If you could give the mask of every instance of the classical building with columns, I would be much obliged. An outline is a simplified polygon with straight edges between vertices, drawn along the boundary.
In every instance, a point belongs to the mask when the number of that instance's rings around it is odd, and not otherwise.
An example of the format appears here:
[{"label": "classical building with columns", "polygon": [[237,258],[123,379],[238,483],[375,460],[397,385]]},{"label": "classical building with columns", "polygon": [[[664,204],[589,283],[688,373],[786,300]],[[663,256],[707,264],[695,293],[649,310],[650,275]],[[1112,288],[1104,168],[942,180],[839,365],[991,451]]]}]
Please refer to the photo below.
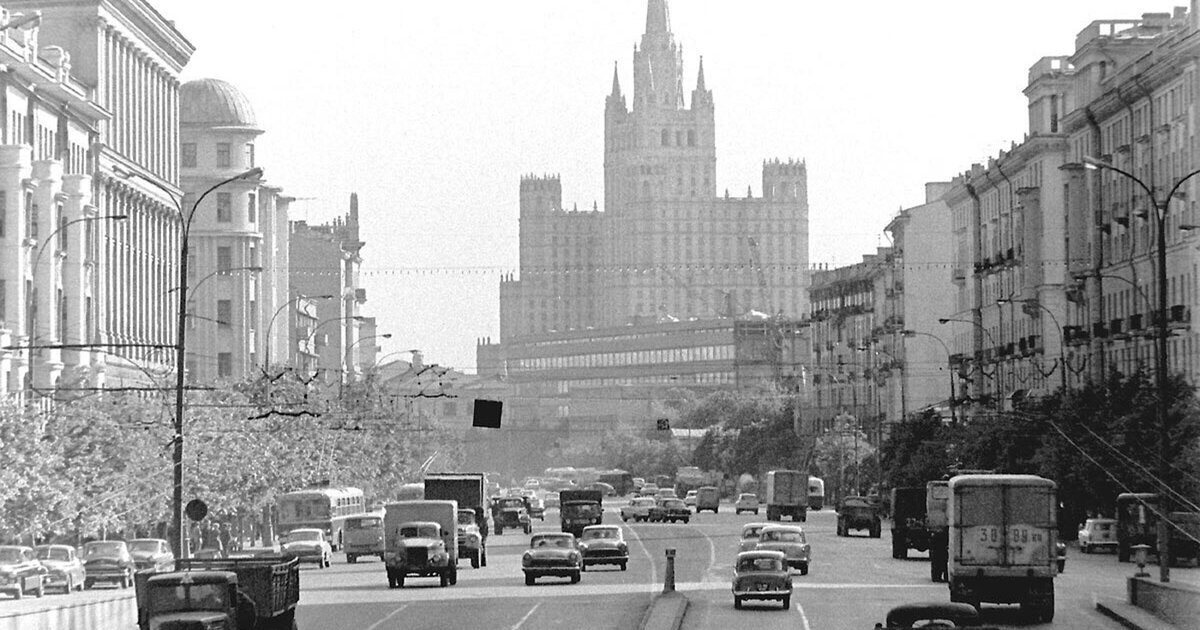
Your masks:
[{"label": "classical building with columns", "polygon": [[[35,149],[46,141],[56,147],[47,157],[66,173],[75,171],[90,178],[82,184],[96,216],[110,218],[64,227],[65,238],[94,242],[95,264],[86,267],[94,276],[74,295],[64,295],[66,309],[83,322],[79,329],[89,331],[90,339],[58,338],[88,347],[61,352],[61,369],[52,362],[37,368],[34,381],[51,387],[64,374],[87,387],[145,384],[148,370],[173,364],[177,306],[171,287],[177,283],[180,228],[179,190],[179,74],[194,52],[194,46],[145,0],[81,0],[67,3],[50,0],[13,0],[3,3],[8,10],[27,14],[40,10],[39,45],[43,51],[52,48],[69,56],[71,76],[85,87],[88,97],[107,115],[90,125],[87,137],[80,135],[77,148],[58,127],[25,123],[34,134],[17,142]],[[40,308],[38,318],[54,321],[44,313],[58,310]],[[14,122],[11,102],[6,124]],[[82,166],[71,167],[72,160],[82,161]],[[57,211],[39,206],[39,212]]]}]

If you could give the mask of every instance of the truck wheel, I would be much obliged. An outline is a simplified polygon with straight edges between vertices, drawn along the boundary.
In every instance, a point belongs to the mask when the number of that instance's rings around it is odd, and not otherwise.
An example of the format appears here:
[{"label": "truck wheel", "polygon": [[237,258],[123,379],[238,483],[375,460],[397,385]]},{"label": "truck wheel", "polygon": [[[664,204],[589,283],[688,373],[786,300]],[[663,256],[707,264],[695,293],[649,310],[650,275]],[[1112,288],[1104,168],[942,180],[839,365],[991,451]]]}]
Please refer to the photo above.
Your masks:
[{"label": "truck wheel", "polygon": [[877,522],[870,527],[869,534],[871,538],[881,538],[881,524]]},{"label": "truck wheel", "polygon": [[715,514],[719,513],[719,507],[714,507],[713,509],[713,513]]},{"label": "truck wheel", "polygon": [[480,553],[478,550],[470,557],[472,568],[476,569],[480,568]]},{"label": "truck wheel", "polygon": [[579,583],[581,580],[581,576],[580,571],[575,571],[577,572],[572,573],[570,577],[570,582],[573,584]]},{"label": "truck wheel", "polygon": [[356,563],[356,556],[355,556],[351,554],[347,554],[347,563],[352,564]]},{"label": "truck wheel", "polygon": [[621,562],[620,565],[620,570],[622,571],[626,571],[627,567],[627,562]]},{"label": "truck wheel", "polygon": [[742,609],[743,605],[742,597],[734,595],[734,608],[738,610]]},{"label": "truck wheel", "polygon": [[439,582],[441,587],[447,587],[449,584],[449,577],[447,573],[443,573],[439,575]]},{"label": "truck wheel", "polygon": [[687,518],[682,519],[682,520],[684,524],[688,524],[689,520],[688,518]]},{"label": "truck wheel", "polygon": [[782,607],[785,611],[790,609],[790,596],[786,595],[781,598]]},{"label": "truck wheel", "polygon": [[939,582],[941,577],[941,571],[938,563],[936,559],[931,559],[930,566],[930,577],[932,582]]},{"label": "truck wheel", "polygon": [[526,586],[533,586],[535,582],[535,577],[530,574],[525,574],[525,582]]},{"label": "truck wheel", "polygon": [[524,527],[524,533],[526,534],[530,534],[532,529],[531,525],[527,523]]},{"label": "truck wheel", "polygon": [[480,565],[486,567],[487,565],[487,559],[486,548],[482,548],[480,551]]},{"label": "truck wheel", "polygon": [[397,575],[396,580],[397,586],[400,588],[404,588],[405,584],[405,574],[401,573]]},{"label": "truck wheel", "polygon": [[809,565],[807,562],[800,564],[800,574],[803,576],[808,574]]},{"label": "truck wheel", "polygon": [[1052,622],[1055,614],[1055,601],[1053,589],[1052,589],[1042,601],[1040,612],[1040,617],[1043,622]]},{"label": "truck wheel", "polygon": [[455,567],[450,571],[449,580],[450,585],[457,585],[457,568]]},{"label": "truck wheel", "polygon": [[90,590],[92,589],[94,585],[94,581],[89,579],[85,578],[84,585],[84,590]]}]

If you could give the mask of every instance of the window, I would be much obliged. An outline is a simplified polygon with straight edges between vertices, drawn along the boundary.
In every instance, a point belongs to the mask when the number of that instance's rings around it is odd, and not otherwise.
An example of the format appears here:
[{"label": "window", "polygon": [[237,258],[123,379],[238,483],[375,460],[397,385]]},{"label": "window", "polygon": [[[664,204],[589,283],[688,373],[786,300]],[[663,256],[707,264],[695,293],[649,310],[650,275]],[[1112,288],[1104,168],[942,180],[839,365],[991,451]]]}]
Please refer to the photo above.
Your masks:
[{"label": "window", "polygon": [[256,206],[257,198],[255,194],[252,193],[248,195],[247,211],[248,223],[256,223],[257,208]]},{"label": "window", "polygon": [[218,353],[218,377],[232,377],[232,354],[228,352]]},{"label": "window", "polygon": [[61,288],[57,290],[58,296],[58,304],[59,312],[57,336],[59,340],[65,340],[68,320],[68,300]]},{"label": "window", "polygon": [[227,168],[231,166],[231,145],[228,143],[217,143],[216,148],[216,166],[219,168]]},{"label": "window", "polygon": [[58,245],[59,249],[65,252],[69,244],[68,237],[68,231],[66,228],[69,222],[64,212],[63,204],[59,203],[55,205],[55,214],[57,218],[57,227],[59,244]]},{"label": "window", "polygon": [[38,215],[39,211],[38,204],[34,202],[32,193],[26,193],[26,202],[27,214],[26,218],[27,224],[27,237],[36,240],[38,237]]},{"label": "window", "polygon": [[6,320],[7,302],[7,281],[0,279],[0,321]]},{"label": "window", "polygon": [[231,212],[232,200],[231,193],[223,192],[217,192],[217,221],[225,223],[232,222]]},{"label": "window", "polygon": [[187,168],[193,168],[197,166],[197,145],[194,143],[181,143],[181,166]]},{"label": "window", "polygon": [[217,268],[218,272],[228,272],[233,268],[232,253],[232,248],[228,246],[219,246],[217,249]]},{"label": "window", "polygon": [[217,306],[216,319],[219,326],[230,326],[232,321],[232,300],[222,299],[217,301]]},{"label": "window", "polygon": [[0,190],[0,238],[5,237],[6,235],[7,213],[7,196],[6,191]]},{"label": "window", "polygon": [[252,169],[255,165],[255,148],[253,143],[247,143],[244,148],[245,166]]}]

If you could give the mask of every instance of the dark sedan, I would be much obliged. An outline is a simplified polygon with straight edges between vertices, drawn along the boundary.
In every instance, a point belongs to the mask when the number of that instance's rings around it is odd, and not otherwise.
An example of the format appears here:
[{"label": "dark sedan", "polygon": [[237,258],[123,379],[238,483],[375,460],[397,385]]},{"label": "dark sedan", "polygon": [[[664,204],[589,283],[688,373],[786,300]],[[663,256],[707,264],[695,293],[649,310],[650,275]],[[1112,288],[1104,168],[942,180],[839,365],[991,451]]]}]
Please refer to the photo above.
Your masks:
[{"label": "dark sedan", "polygon": [[526,585],[534,585],[536,578],[549,576],[569,578],[572,584],[580,582],[583,566],[583,560],[574,535],[567,533],[545,533],[532,536],[530,548],[522,555],[522,565]]},{"label": "dark sedan", "polygon": [[674,498],[658,499],[655,506],[650,509],[648,519],[646,520],[653,522],[665,522],[669,521],[673,523],[677,521],[688,523],[691,516],[691,510],[686,504],[683,499]]},{"label": "dark sedan", "polygon": [[89,589],[98,583],[109,583],[124,589],[132,586],[136,565],[125,541],[92,541],[84,544],[81,555],[85,568],[85,589]]}]

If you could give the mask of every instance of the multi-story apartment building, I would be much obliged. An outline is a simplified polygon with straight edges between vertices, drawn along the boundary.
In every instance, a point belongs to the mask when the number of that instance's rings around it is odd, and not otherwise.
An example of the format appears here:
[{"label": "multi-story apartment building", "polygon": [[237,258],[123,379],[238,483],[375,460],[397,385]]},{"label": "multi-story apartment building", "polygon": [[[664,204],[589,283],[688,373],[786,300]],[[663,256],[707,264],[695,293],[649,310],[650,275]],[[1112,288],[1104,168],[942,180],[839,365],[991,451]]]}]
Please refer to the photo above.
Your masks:
[{"label": "multi-story apartment building", "polygon": [[[648,0],[645,32],[634,52],[632,103],[627,102],[616,69],[604,113],[604,209],[566,210],[558,177],[527,176],[520,183],[520,277],[506,276],[501,282],[501,342],[478,344],[480,374],[503,374],[517,390],[513,405],[526,420],[559,423],[583,417],[609,427],[655,414],[651,401],[673,388],[790,388],[803,381],[800,360],[778,358],[800,338],[795,319],[807,312],[808,246],[807,170],[803,161],[764,161],[761,197],[717,195],[714,100],[701,63],[690,96],[684,90],[682,50],[673,37],[666,0]],[[770,349],[739,345],[740,334],[755,327]]]},{"label": "multi-story apartment building", "polygon": [[[56,340],[73,346],[56,356],[47,350],[46,363],[36,365],[34,382],[50,386],[63,373],[73,372],[72,380],[91,386],[145,381],[147,368],[173,362],[169,349],[175,342],[177,303],[169,289],[178,277],[180,224],[178,204],[179,73],[195,49],[173,25],[143,0],[83,0],[67,3],[48,0],[14,0],[4,3],[9,12],[41,12],[38,46],[88,90],[88,97],[105,115],[97,119],[90,133],[74,131],[37,112],[61,89],[43,90],[39,80],[37,93],[9,103],[4,124],[25,128],[24,136],[8,132],[9,142],[30,147],[42,162],[42,175],[32,178],[50,180],[63,173],[66,196],[52,195],[47,187],[32,196],[41,225],[58,225],[64,238],[93,243],[93,260],[73,295],[47,278],[29,279],[31,296],[34,283],[40,290],[27,307],[37,312],[38,330],[57,331],[63,318],[74,332],[38,339],[36,345]],[[108,217],[72,224],[73,219],[86,217]],[[14,200],[14,211],[25,212],[27,208]]]},{"label": "multi-story apartment building", "polygon": [[795,317],[807,312],[808,216],[806,167],[803,162],[774,160],[763,163],[762,197],[717,197],[714,102],[712,91],[706,87],[702,62],[688,104],[685,100],[682,51],[671,31],[666,0],[648,0],[646,30],[635,52],[632,107],[628,106],[616,70],[604,112],[604,208],[587,211],[567,210],[563,202],[558,177],[523,177],[520,186],[520,277],[505,277],[501,284],[501,342],[536,334],[659,321],[720,318],[756,311]]},{"label": "multi-story apartment building", "polygon": [[[366,318],[361,311],[361,305],[366,302],[366,291],[360,283],[361,249],[365,244],[360,237],[358,197],[356,193],[351,195],[349,210],[346,216],[324,225],[310,225],[303,221],[292,221],[290,239],[290,278],[292,295],[314,298],[305,303],[316,315],[310,330],[297,326],[295,341],[288,353],[290,363],[297,364],[309,353],[317,355],[316,368],[323,372],[326,383],[337,383],[349,377],[354,366],[361,363],[357,353],[371,348],[357,342],[375,333],[362,331]],[[297,311],[297,323],[310,319],[307,315],[300,317]]]},{"label": "multi-story apartment building", "polygon": [[187,210],[206,191],[215,203],[195,212],[189,230],[187,368],[189,378],[201,383],[219,379],[242,379],[260,372],[265,354],[287,359],[286,348],[292,329],[288,325],[273,326],[275,312],[289,303],[288,207],[291,199],[257,179],[243,179],[221,185],[223,181],[255,167],[255,142],[260,133],[251,103],[234,85],[213,78],[186,82],[180,90],[181,116],[181,185]]}]

